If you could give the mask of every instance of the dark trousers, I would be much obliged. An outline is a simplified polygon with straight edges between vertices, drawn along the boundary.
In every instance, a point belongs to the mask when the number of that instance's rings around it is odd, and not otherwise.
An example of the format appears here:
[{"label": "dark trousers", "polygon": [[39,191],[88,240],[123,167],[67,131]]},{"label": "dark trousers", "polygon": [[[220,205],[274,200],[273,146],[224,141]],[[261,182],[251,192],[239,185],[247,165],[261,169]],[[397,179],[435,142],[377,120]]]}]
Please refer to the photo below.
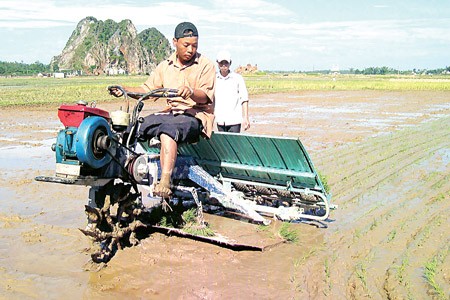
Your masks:
[{"label": "dark trousers", "polygon": [[139,136],[140,139],[149,140],[154,137],[158,137],[163,133],[169,136],[178,143],[194,143],[198,142],[202,128],[200,120],[199,120],[193,116],[185,114],[172,114],[174,113],[161,114],[157,113],[144,117],[144,122],[140,125]]},{"label": "dark trousers", "polygon": [[218,130],[218,131],[223,132],[227,132],[240,133],[241,129],[241,124],[229,125],[221,125],[217,124]]}]

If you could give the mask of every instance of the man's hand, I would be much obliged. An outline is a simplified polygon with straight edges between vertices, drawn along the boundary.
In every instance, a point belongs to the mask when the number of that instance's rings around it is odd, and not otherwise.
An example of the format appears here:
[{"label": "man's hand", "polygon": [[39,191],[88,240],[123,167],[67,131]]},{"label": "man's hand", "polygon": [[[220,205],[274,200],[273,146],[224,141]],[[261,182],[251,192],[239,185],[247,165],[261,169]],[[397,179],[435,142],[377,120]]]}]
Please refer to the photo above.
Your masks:
[{"label": "man's hand", "polygon": [[121,97],[123,94],[123,92],[119,89],[115,87],[113,87],[109,89],[109,93],[114,96],[117,97]]},{"label": "man's hand", "polygon": [[242,127],[244,130],[248,130],[250,127],[250,123],[248,118],[245,118],[242,123]]},{"label": "man's hand", "polygon": [[191,88],[187,86],[182,86],[178,88],[178,95],[184,99],[192,98],[190,97],[193,96],[194,92],[195,91]]}]

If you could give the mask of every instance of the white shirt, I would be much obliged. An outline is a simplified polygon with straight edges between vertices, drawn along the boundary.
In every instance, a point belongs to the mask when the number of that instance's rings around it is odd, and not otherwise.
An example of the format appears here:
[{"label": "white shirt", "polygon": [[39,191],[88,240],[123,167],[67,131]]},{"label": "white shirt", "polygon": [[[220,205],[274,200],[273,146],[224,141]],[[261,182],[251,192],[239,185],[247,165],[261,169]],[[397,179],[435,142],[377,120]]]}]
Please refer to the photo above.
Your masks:
[{"label": "white shirt", "polygon": [[240,74],[229,71],[231,72],[224,78],[219,71],[216,76],[215,89],[215,110],[214,108],[215,121],[220,125],[234,125],[242,123],[242,104],[248,100],[248,92],[243,78]]}]

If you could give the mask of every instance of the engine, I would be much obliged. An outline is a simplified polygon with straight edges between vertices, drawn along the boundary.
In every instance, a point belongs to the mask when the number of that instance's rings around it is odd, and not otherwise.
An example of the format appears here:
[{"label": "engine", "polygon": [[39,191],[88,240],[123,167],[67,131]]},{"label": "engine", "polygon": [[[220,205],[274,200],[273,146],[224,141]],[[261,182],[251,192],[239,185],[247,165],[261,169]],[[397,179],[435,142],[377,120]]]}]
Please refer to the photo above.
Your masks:
[{"label": "engine", "polygon": [[74,105],[61,105],[58,111],[58,116],[65,128],[58,133],[56,143],[51,147],[56,153],[56,176],[74,177],[94,175],[98,175],[100,169],[110,162],[112,157],[109,153],[115,155],[116,148],[112,142],[113,136],[110,125],[111,120],[108,112],[94,107],[89,107],[86,102],[81,101]]}]

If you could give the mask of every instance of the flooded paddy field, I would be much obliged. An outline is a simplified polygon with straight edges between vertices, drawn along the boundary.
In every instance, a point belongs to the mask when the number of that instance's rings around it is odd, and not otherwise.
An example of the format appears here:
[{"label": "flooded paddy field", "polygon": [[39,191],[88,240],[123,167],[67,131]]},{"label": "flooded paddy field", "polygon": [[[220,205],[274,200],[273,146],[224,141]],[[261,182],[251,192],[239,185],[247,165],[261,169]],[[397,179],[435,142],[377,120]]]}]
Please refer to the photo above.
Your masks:
[{"label": "flooded paddy field", "polygon": [[[84,206],[87,202],[88,188],[35,182],[36,175],[54,175],[54,153],[50,148],[61,126],[57,116],[57,106],[1,109],[0,115],[0,299],[101,299],[105,298],[150,299],[215,299],[219,298],[274,299],[448,299],[450,290],[450,94],[446,92],[397,92],[369,91],[315,92],[253,96],[250,103],[251,128],[248,133],[299,137],[319,172],[326,176],[337,210],[332,211],[326,229],[304,224],[291,224],[298,235],[297,243],[285,243],[261,252],[237,252],[192,240],[155,234],[142,241],[140,245],[119,251],[107,265],[90,264],[89,250],[91,243],[78,229],[86,226]],[[221,233],[238,232],[240,236],[265,239],[274,238],[281,223],[275,221],[264,231],[258,226],[230,219],[205,215],[213,229]],[[110,111],[117,110],[122,103],[116,101],[96,106]],[[158,109],[162,103],[147,103],[144,109],[148,112]]]}]

